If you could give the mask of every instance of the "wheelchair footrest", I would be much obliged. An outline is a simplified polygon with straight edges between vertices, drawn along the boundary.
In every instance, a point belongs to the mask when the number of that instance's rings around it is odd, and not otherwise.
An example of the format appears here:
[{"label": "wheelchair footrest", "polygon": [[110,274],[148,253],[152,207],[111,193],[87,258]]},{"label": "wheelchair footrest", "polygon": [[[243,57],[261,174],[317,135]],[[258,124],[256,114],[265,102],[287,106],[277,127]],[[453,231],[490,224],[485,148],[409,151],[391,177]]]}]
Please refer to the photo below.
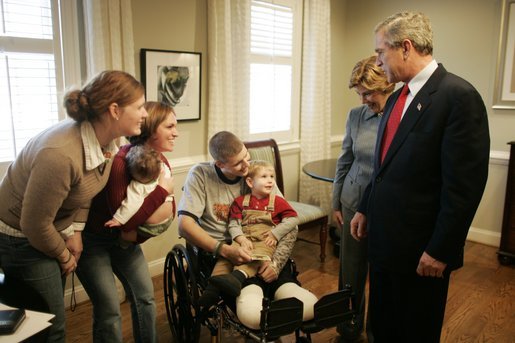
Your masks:
[{"label": "wheelchair footrest", "polygon": [[303,310],[303,303],[296,298],[292,297],[273,301],[270,303],[266,300],[263,301],[263,309],[261,313],[261,328],[267,338],[272,337],[279,337],[291,333],[302,326]]},{"label": "wheelchair footrest", "polygon": [[345,289],[324,296],[318,300],[314,307],[314,319],[315,327],[310,328],[306,327],[306,330],[312,332],[318,331],[322,328],[330,328],[342,323],[353,318],[354,312],[352,304],[353,302],[353,295],[351,289]]}]

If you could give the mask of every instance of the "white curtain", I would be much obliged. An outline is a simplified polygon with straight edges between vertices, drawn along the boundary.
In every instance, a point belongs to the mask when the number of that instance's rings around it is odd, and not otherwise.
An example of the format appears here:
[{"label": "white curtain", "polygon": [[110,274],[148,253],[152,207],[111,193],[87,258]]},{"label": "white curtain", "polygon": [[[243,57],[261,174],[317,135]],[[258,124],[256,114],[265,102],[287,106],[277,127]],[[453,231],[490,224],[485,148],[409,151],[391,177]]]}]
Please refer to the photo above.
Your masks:
[{"label": "white curtain", "polygon": [[221,130],[231,131],[243,140],[248,139],[249,135],[248,129],[249,125],[249,96],[248,92],[250,81],[250,0],[208,0],[208,78],[209,82],[208,101],[208,137]]},{"label": "white curtain", "polygon": [[[209,83],[208,110],[209,116],[208,137],[221,130],[230,130],[244,140],[248,138],[249,97],[248,93],[250,78],[249,62],[250,58],[250,0],[208,0],[208,45]],[[300,166],[314,160],[330,157],[331,91],[330,0],[304,0],[303,48],[302,67],[301,120],[300,138],[301,143]],[[317,204],[330,212],[330,194],[331,184],[313,180],[301,173],[299,197],[301,201]]]},{"label": "white curtain", "polygon": [[[301,148],[300,160],[301,165],[314,160],[330,158],[331,92],[331,53],[330,30],[330,0],[304,0],[303,48],[302,67],[301,116],[300,142]],[[301,173],[299,196],[299,201],[317,204],[330,213],[331,208],[330,199],[331,184],[315,180]]]},{"label": "white curtain", "polygon": [[104,70],[112,69],[125,71],[135,76],[133,29],[131,0],[83,0],[87,67],[88,78]]}]

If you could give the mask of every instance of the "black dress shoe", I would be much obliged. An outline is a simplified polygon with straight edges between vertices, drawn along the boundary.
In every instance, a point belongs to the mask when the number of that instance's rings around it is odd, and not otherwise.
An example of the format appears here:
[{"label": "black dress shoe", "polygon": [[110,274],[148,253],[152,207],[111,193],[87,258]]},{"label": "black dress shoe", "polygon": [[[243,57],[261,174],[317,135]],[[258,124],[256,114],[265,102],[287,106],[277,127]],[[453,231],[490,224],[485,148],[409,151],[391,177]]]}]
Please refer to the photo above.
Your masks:
[{"label": "black dress shoe", "polygon": [[340,238],[340,233],[338,228],[334,226],[330,226],[329,229],[329,235],[331,239],[335,242],[340,241],[341,237]]},{"label": "black dress shoe", "polygon": [[339,325],[338,324],[337,331],[340,335],[340,342],[351,342],[355,343],[364,341],[362,336],[363,330],[363,328],[359,328],[353,321],[349,321]]}]

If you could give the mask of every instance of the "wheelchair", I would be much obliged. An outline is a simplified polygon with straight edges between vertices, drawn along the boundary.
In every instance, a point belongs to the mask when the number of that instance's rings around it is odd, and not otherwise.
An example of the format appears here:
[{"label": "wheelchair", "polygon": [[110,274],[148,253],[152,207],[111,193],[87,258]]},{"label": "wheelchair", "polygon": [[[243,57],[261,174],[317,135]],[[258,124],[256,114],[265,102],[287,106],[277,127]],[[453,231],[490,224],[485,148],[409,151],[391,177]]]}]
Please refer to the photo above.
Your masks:
[{"label": "wheelchair", "polygon": [[[343,290],[323,296],[316,303],[314,309],[314,319],[303,323],[303,303],[295,297],[271,301],[265,293],[260,318],[260,330],[249,329],[237,319],[235,307],[235,299],[228,299],[222,296],[216,306],[212,307],[207,311],[201,311],[198,301],[201,293],[205,289],[212,269],[216,261],[213,256],[189,244],[176,244],[166,256],[164,270],[164,293],[165,303],[169,325],[175,342],[182,343],[197,343],[200,338],[201,326],[207,327],[211,335],[211,342],[221,342],[223,329],[231,330],[257,342],[265,343],[294,332],[297,343],[311,342],[311,334],[347,321],[353,318],[353,294],[350,286],[346,286]],[[295,264],[290,258],[290,269],[295,281],[298,274]]]}]

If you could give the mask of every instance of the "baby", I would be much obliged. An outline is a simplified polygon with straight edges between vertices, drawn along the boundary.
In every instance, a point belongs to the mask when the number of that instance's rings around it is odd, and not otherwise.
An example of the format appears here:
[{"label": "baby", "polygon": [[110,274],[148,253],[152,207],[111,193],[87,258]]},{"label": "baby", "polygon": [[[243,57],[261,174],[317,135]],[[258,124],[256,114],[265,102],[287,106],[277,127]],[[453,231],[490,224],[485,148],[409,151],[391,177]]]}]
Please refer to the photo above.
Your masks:
[{"label": "baby", "polygon": [[[161,160],[158,152],[143,145],[137,145],[132,147],[126,155],[127,167],[132,179],[127,188],[127,195],[114,215],[113,218],[105,223],[105,227],[116,227],[124,225],[140,208],[146,196],[154,190],[158,183],[158,179],[162,171],[168,176],[171,176],[171,171]],[[144,225],[138,227],[137,231],[125,232],[122,231],[121,237],[123,241],[136,242],[138,235],[145,237],[154,237],[166,231],[170,225],[173,217],[157,223],[152,214]],[[174,194],[170,194],[165,201],[173,201]]]}]

